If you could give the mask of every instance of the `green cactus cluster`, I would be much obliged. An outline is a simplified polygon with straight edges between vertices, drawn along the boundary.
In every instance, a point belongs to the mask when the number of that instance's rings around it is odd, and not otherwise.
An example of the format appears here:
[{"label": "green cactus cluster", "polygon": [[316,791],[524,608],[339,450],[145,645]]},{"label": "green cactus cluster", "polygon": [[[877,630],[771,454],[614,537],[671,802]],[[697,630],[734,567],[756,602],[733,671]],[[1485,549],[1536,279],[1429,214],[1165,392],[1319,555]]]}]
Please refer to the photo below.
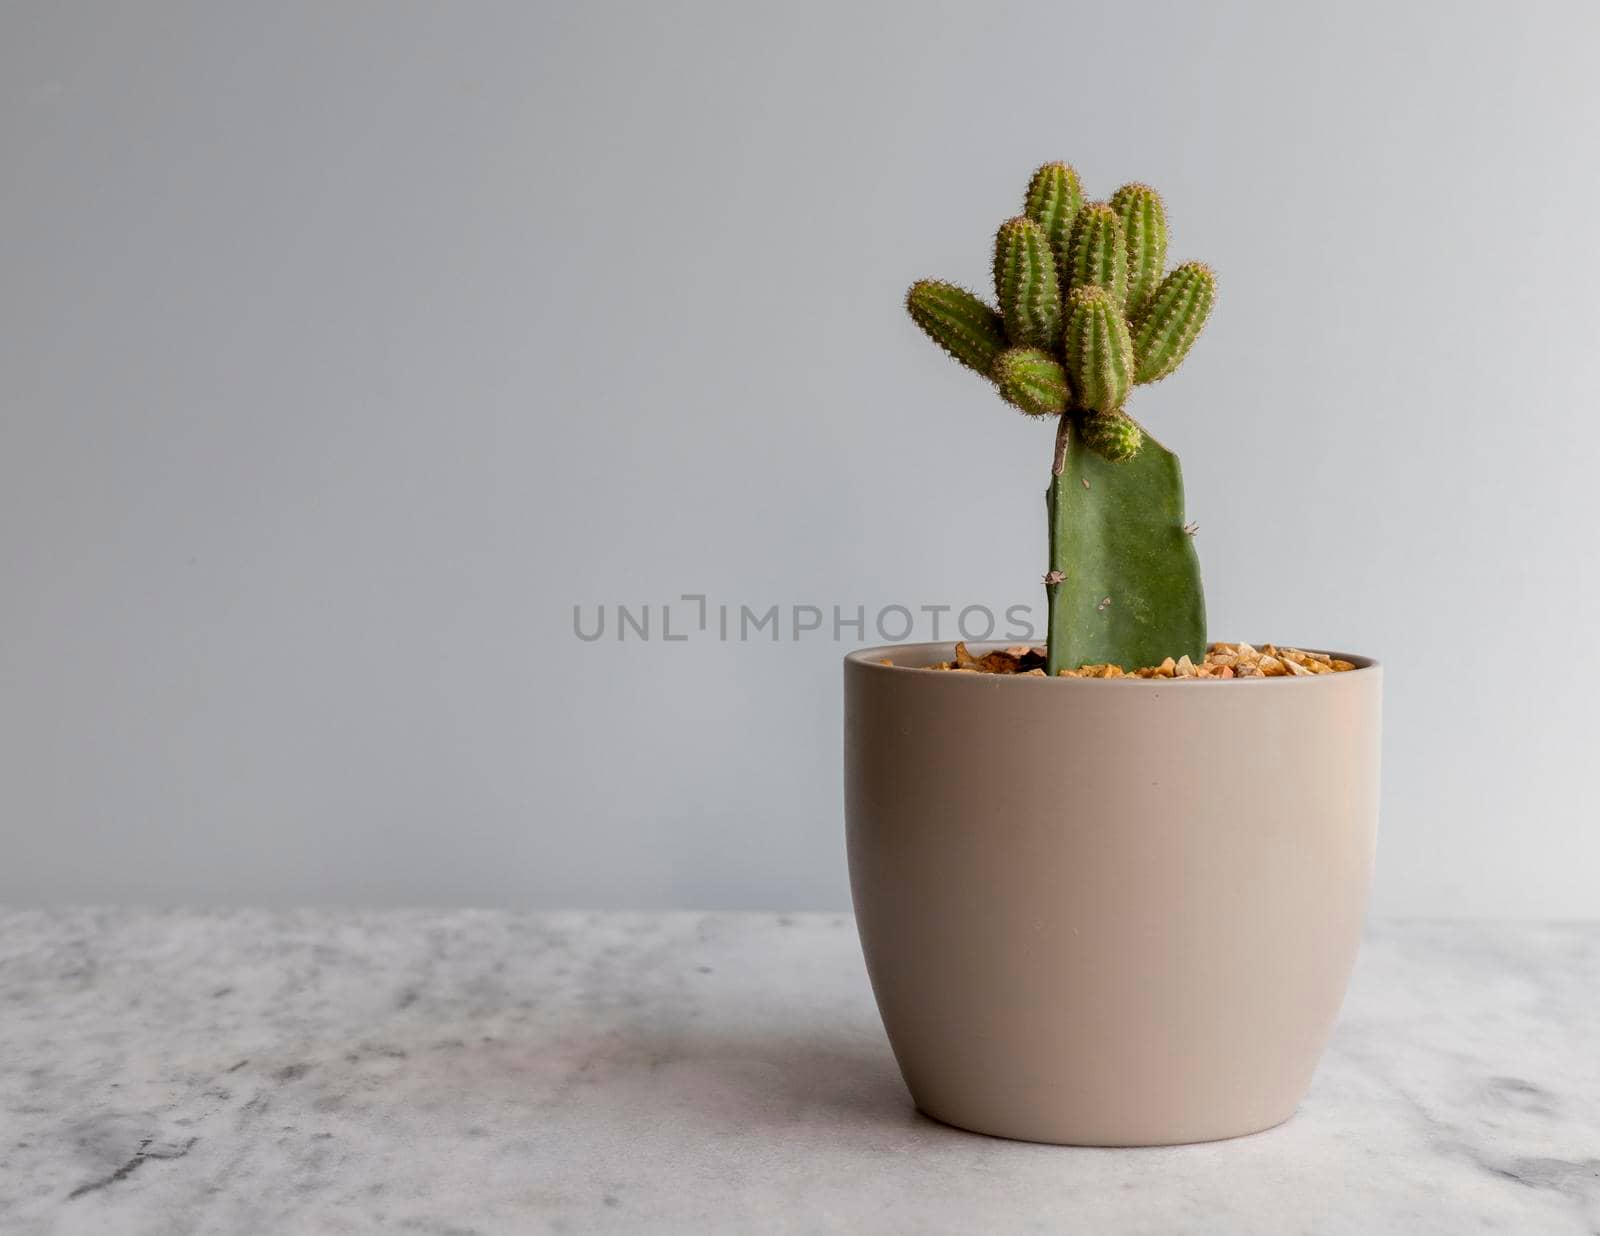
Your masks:
[{"label": "green cactus cluster", "polygon": [[1135,386],[1165,379],[1182,363],[1207,319],[1215,297],[1215,277],[1209,266],[1191,261],[1166,270],[1168,231],[1162,198],[1146,184],[1125,184],[1105,202],[1085,202],[1079,175],[1064,162],[1040,166],[1027,185],[1023,213],[999,225],[993,251],[994,306],[955,284],[926,279],[911,286],[906,305],[915,322],[953,358],[994,383],[1003,399],[1030,416],[1057,418],[1058,430],[1049,498],[1051,547],[1046,583],[1050,612],[1049,670],[1105,660],[1131,668],[1186,654],[1197,660],[1204,652],[1204,608],[1194,547],[1184,526],[1181,477],[1176,460],[1127,414],[1125,405]]},{"label": "green cactus cluster", "polygon": [[[1166,272],[1167,222],[1161,197],[1147,185],[1133,183],[1118,189],[1107,202],[1084,202],[1078,173],[1058,161],[1038,168],[1028,186],[1023,214],[1002,222],[995,239],[993,268],[996,308],[954,284],[932,280],[918,281],[908,292],[907,307],[918,325],[956,360],[996,383],[1004,399],[1031,415],[1119,413],[1134,386],[1164,379],[1180,365],[1208,317],[1215,295],[1215,274],[1204,264],[1190,261]],[[1125,453],[1130,435],[1125,432],[1089,435]]]}]

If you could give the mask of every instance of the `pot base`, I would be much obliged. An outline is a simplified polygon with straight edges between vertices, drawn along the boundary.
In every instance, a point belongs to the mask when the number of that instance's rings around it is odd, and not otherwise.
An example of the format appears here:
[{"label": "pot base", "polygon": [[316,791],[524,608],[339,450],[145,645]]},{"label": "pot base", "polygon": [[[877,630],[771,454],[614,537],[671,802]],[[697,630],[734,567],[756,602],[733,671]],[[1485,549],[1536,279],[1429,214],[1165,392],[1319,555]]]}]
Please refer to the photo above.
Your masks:
[{"label": "pot base", "polygon": [[1295,1111],[1266,1123],[1234,1130],[1183,1136],[1120,1137],[1116,1136],[1097,1136],[1087,1131],[1070,1134],[1046,1135],[1042,1133],[1017,1131],[1015,1126],[992,1127],[980,1122],[968,1122],[943,1116],[920,1105],[913,1104],[917,1111],[928,1119],[957,1130],[989,1137],[1032,1144],[1090,1148],[1124,1149],[1190,1145],[1233,1140],[1269,1131],[1286,1123],[1294,1117]]}]

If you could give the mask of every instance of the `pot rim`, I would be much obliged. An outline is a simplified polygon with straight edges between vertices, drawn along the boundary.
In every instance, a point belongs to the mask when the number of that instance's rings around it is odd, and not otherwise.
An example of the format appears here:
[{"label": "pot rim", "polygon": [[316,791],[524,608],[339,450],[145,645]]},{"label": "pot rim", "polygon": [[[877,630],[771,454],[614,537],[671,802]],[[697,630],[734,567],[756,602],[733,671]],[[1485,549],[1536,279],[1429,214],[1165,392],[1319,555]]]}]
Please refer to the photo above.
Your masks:
[{"label": "pot rim", "polygon": [[[1248,687],[1290,683],[1300,686],[1346,679],[1351,676],[1381,672],[1382,664],[1375,658],[1347,652],[1278,644],[1353,662],[1357,669],[1330,674],[1291,675],[1272,678],[1196,679],[1144,679],[1134,676],[1107,679],[1051,678],[1038,676],[940,672],[943,679],[980,683],[991,688],[1000,684],[1031,684],[1055,682],[1088,689],[1125,683],[1199,683],[1222,682]],[[919,661],[949,660],[957,640],[890,644],[858,649],[846,654],[843,660],[877,673],[893,673],[908,670],[924,673],[936,673],[925,664],[881,664],[884,659],[915,655]],[[962,641],[977,655],[1019,645],[1019,641]]]}]

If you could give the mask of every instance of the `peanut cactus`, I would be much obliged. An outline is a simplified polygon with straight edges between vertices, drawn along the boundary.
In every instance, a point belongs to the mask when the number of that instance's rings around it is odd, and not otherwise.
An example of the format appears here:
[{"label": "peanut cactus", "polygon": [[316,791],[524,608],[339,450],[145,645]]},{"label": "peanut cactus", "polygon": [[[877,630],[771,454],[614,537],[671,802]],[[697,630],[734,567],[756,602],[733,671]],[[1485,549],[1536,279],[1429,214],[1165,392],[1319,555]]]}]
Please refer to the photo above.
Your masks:
[{"label": "peanut cactus", "polygon": [[1049,347],[1059,338],[1061,327],[1061,294],[1054,256],[1044,229],[1032,220],[1024,216],[1007,220],[997,232],[994,262],[994,277],[1005,333],[1014,345]]},{"label": "peanut cactus", "polygon": [[1069,314],[1063,343],[1067,370],[1079,405],[1088,412],[1110,413],[1122,408],[1133,383],[1134,355],[1127,324],[1120,310],[1104,288],[1092,285],[1074,287],[1069,298]]},{"label": "peanut cactus", "polygon": [[1215,276],[1208,266],[1191,262],[1176,268],[1159,285],[1137,323],[1136,330],[1137,381],[1148,384],[1166,377],[1180,365],[1208,316],[1215,292]]},{"label": "peanut cactus", "polygon": [[917,324],[956,360],[987,377],[992,376],[994,363],[1007,345],[1005,329],[1000,315],[971,293],[955,285],[933,280],[917,282],[908,292],[906,307]]},{"label": "peanut cactus", "polygon": [[1067,252],[1073,223],[1083,202],[1081,184],[1075,170],[1063,163],[1056,162],[1042,165],[1032,177],[1026,194],[1025,213],[1044,230],[1053,252],[1057,257]]},{"label": "peanut cactus", "polygon": [[1165,264],[1167,241],[1164,207],[1159,195],[1147,185],[1129,183],[1113,195],[1110,204],[1122,227],[1127,247],[1129,278],[1127,294],[1127,308],[1130,316],[1137,315],[1161,281]]},{"label": "peanut cactus", "polygon": [[1117,663],[1127,670],[1186,655],[1199,662],[1205,651],[1205,615],[1198,561],[1185,515],[1179,461],[1127,414],[1125,404],[1134,386],[1165,379],[1181,364],[1209,315],[1215,296],[1215,275],[1202,263],[1188,262],[1166,273],[1167,222],[1161,198],[1146,184],[1126,184],[1105,203],[1084,202],[1078,174],[1058,161],[1038,168],[1027,187],[1022,215],[1007,220],[997,231],[992,266],[999,310],[954,284],[924,279],[911,287],[906,305],[916,323],[953,358],[994,382],[1003,399],[1030,416],[1056,419],[1056,440],[1048,499],[1048,673],[1088,663]]},{"label": "peanut cactus", "polygon": [[1041,416],[1063,413],[1069,405],[1070,395],[1066,373],[1059,361],[1047,351],[1039,348],[1019,347],[1004,351],[996,360],[995,377],[1003,397],[1024,412]]},{"label": "peanut cactus", "polygon": [[1129,461],[1139,452],[1144,440],[1143,432],[1137,424],[1120,411],[1084,416],[1081,426],[1084,442],[1090,449],[1110,462],[1117,463]]},{"label": "peanut cactus", "polygon": [[1065,275],[1071,290],[1092,286],[1101,287],[1119,309],[1124,307],[1128,283],[1128,254],[1125,234],[1120,220],[1108,204],[1091,202],[1080,209],[1075,219],[1067,252],[1063,255]]}]

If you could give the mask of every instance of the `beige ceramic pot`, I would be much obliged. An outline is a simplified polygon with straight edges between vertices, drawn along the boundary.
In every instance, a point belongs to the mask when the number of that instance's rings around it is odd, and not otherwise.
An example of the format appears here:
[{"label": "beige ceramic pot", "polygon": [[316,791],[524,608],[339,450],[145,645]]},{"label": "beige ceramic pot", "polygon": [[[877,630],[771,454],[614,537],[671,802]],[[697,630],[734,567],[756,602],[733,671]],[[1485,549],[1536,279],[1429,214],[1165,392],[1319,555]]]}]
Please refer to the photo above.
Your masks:
[{"label": "beige ceramic pot", "polygon": [[892,1047],[917,1107],[939,1120],[979,1132],[1026,1140],[1089,1145],[1169,1144],[1233,1137],[1286,1120],[1304,1095],[1333,1025],[1357,949],[1373,856],[1378,797],[1381,671],[1376,662],[1342,653],[1358,670],[1312,677],[1220,681],[1068,680],[901,669],[951,659],[950,644],[865,649],[845,658],[845,750],[848,854],[854,903],[868,970]]}]

